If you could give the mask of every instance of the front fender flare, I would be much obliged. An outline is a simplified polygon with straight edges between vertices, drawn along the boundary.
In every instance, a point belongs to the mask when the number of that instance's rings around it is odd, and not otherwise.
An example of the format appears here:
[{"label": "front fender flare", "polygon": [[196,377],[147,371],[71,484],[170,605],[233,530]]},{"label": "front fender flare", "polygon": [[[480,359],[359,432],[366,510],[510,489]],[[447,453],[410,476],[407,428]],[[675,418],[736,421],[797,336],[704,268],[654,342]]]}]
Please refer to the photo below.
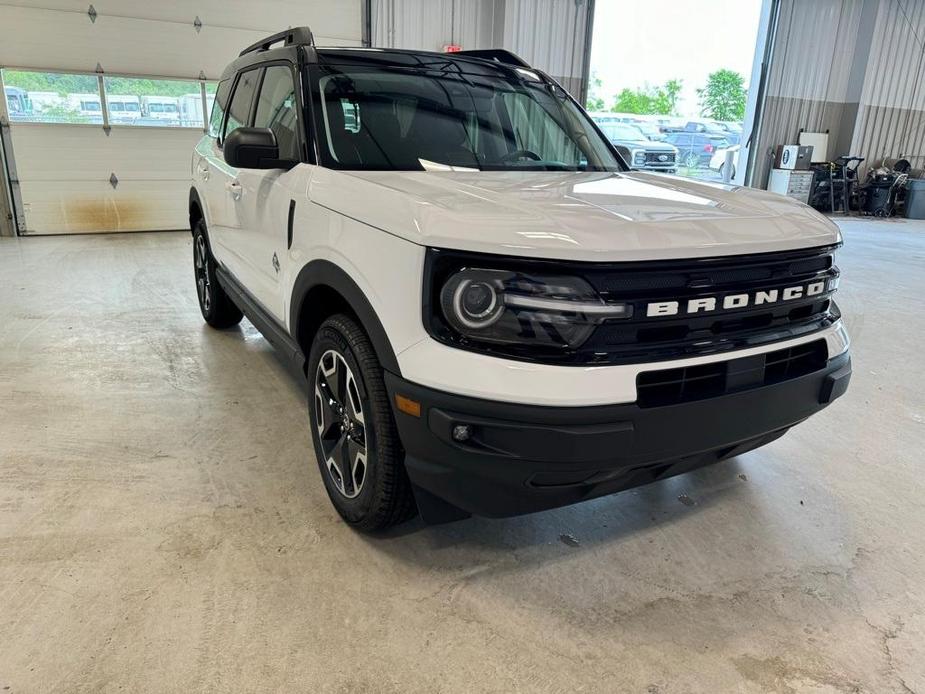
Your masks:
[{"label": "front fender flare", "polygon": [[343,269],[330,261],[318,259],[310,262],[300,271],[294,283],[290,308],[290,334],[297,339],[300,334],[300,323],[303,315],[304,301],[313,288],[326,286],[338,292],[351,307],[371,341],[383,368],[397,375],[401,374],[396,356],[382,323],[363,291]]}]

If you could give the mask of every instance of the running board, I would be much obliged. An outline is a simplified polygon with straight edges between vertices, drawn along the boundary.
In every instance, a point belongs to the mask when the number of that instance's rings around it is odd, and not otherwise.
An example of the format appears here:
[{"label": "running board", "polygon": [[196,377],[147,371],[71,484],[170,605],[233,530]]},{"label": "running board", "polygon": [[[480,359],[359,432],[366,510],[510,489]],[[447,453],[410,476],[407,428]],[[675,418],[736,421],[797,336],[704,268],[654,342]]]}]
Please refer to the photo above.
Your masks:
[{"label": "running board", "polygon": [[298,344],[289,334],[284,327],[257,302],[226,270],[220,267],[216,267],[216,277],[220,285],[246,317],[261,333],[285,358],[287,362],[291,362],[304,380],[305,374],[305,363],[306,359]]}]

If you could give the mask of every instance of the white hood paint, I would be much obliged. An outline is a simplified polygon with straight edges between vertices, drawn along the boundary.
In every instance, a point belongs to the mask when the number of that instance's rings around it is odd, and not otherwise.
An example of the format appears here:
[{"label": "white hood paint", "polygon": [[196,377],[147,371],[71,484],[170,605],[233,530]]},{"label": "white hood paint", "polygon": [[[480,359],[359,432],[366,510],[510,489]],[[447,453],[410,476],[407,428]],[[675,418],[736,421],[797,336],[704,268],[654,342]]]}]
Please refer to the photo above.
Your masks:
[{"label": "white hood paint", "polygon": [[749,188],[701,182],[673,176],[640,172],[614,173],[498,172],[347,172],[316,168],[311,179],[311,200],[332,210],[421,245],[507,255],[591,261],[655,260],[743,254],[795,249],[832,244],[841,240],[837,226],[810,208],[785,197]]}]

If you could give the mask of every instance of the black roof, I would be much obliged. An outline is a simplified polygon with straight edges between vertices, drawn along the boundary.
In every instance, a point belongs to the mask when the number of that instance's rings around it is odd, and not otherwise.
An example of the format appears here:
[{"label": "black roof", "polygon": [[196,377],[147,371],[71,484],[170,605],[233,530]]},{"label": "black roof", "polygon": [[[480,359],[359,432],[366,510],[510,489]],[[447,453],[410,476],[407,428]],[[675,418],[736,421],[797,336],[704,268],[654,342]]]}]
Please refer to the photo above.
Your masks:
[{"label": "black roof", "polygon": [[309,63],[337,65],[372,66],[425,69],[429,68],[444,69],[449,65],[455,65],[461,73],[488,74],[506,73],[517,68],[531,69],[527,63],[514,54],[501,49],[465,51],[451,53],[387,48],[323,47],[316,48],[312,45],[290,43],[270,49],[268,40],[282,35],[274,36],[245,49],[238,58],[224,69],[222,79],[229,77],[240,70],[253,65],[277,59],[287,59],[297,63],[297,51],[304,50],[304,60]]}]

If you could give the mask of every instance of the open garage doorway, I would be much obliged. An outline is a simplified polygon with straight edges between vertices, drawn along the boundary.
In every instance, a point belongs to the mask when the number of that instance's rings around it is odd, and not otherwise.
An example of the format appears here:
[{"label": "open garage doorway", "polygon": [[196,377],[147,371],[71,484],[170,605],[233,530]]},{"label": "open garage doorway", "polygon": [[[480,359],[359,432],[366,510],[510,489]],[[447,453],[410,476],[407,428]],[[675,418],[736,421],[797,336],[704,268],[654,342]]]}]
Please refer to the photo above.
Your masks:
[{"label": "open garage doorway", "polygon": [[665,4],[639,0],[599,0],[595,5],[587,109],[633,168],[677,174],[709,181],[741,179],[738,172],[746,115],[762,12],[762,0],[703,0]]}]

